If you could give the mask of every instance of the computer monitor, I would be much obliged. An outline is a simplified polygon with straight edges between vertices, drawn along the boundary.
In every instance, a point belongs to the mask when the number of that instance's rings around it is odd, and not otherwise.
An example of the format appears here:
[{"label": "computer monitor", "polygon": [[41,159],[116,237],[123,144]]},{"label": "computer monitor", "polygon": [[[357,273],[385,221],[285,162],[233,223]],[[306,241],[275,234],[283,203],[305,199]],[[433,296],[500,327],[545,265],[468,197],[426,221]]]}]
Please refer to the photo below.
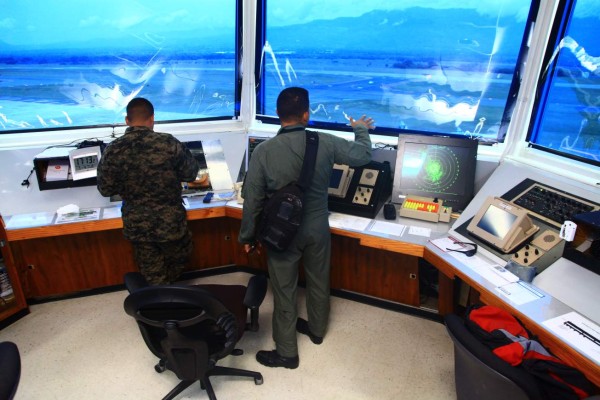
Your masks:
[{"label": "computer monitor", "polygon": [[348,188],[351,181],[355,170],[346,165],[334,164],[331,176],[328,190],[328,194],[332,196],[344,198],[346,197]]},{"label": "computer monitor", "polygon": [[202,141],[189,141],[184,143],[197,161],[200,167],[195,180],[191,182],[182,182],[182,195],[194,195],[212,190],[212,185],[204,147]]},{"label": "computer monitor", "polygon": [[247,137],[246,148],[245,166],[246,170],[248,169],[249,165],[250,159],[255,148],[260,144],[268,140],[269,138],[270,137],[254,136],[251,135]]},{"label": "computer monitor", "polygon": [[490,244],[497,249],[505,253],[509,253],[524,242],[540,229],[538,226],[534,225],[526,210],[514,204],[497,197],[488,197],[482,206],[466,228],[469,233]]},{"label": "computer monitor", "polygon": [[400,134],[398,138],[398,145],[395,171],[394,176],[392,198],[392,203],[403,203],[407,197],[416,196],[442,200],[444,205],[451,207],[455,211],[463,211],[473,197],[478,141],[467,138],[461,138],[430,136],[414,134]]}]

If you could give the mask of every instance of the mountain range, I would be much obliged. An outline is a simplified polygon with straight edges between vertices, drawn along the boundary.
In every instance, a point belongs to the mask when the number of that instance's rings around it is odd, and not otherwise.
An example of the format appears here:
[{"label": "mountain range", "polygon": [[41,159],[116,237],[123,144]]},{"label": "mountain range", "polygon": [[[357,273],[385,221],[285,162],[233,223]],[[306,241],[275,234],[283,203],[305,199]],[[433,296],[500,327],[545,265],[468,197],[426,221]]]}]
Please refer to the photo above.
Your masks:
[{"label": "mountain range", "polygon": [[[482,15],[471,9],[447,9],[441,10],[422,7],[417,7],[404,10],[385,11],[377,10],[355,17],[346,17],[329,20],[314,20],[307,23],[283,26],[267,25],[267,40],[275,52],[288,52],[314,54],[322,53],[351,58],[365,53],[392,54],[404,57],[424,57],[455,56],[461,60],[467,60],[471,57],[481,58],[493,54],[497,60],[504,58],[514,59],[518,53],[523,36],[524,24],[512,17],[500,18]],[[125,38],[117,40],[87,41],[81,40],[65,45],[58,43],[41,48],[37,45],[14,47],[0,41],[0,54],[11,56],[28,53],[32,55],[47,51],[58,55],[57,50],[68,57],[78,53],[94,56],[127,52],[136,53],[157,51],[144,43],[133,39],[139,32],[128,31]],[[223,51],[234,52],[234,33],[230,30],[204,31],[199,28],[198,32],[181,31],[161,32],[163,51],[184,54],[208,54]],[[598,18],[586,18],[577,22],[579,36],[597,30]]]}]

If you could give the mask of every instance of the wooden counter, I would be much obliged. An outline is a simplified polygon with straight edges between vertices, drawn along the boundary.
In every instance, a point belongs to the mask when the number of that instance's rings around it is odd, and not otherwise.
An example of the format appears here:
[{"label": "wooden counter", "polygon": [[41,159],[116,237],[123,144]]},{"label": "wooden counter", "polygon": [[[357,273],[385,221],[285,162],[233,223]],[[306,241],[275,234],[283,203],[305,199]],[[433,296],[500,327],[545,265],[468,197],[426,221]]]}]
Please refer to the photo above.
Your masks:
[{"label": "wooden counter", "polygon": [[[420,304],[419,281],[419,259],[423,258],[439,270],[439,289],[438,312],[441,316],[455,311],[454,281],[458,278],[480,293],[480,298],[483,302],[505,308],[524,322],[554,354],[584,372],[592,382],[600,387],[600,366],[571,348],[542,327],[539,322],[504,302],[486,287],[425,245],[349,230],[332,228],[332,250],[331,287],[418,308]],[[16,270],[22,289],[22,296],[27,299],[50,297],[121,284],[124,273],[137,270],[133,260],[131,244],[123,237],[121,218],[104,220],[5,230],[5,239],[11,254],[5,259]],[[199,270],[228,265],[246,266],[267,270],[265,253],[247,255],[237,240],[242,216],[242,208],[223,205],[188,210],[189,225],[194,237],[194,250],[188,270]]]}]

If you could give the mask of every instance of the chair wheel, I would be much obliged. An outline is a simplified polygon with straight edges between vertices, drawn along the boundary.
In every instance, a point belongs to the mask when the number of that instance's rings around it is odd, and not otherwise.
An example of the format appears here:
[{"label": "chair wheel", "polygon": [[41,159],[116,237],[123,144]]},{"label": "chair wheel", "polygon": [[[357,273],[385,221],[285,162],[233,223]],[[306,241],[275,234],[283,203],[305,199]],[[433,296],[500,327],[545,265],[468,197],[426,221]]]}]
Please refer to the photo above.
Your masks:
[{"label": "chair wheel", "polygon": [[166,365],[162,361],[157,364],[156,364],[154,368],[156,372],[161,373],[165,371],[166,369]]},{"label": "chair wheel", "polygon": [[262,385],[263,383],[263,379],[262,377],[260,378],[256,378],[254,379],[255,383],[255,385]]},{"label": "chair wheel", "polygon": [[242,354],[244,353],[242,349],[234,349],[231,353],[231,355],[236,356],[244,355]]}]

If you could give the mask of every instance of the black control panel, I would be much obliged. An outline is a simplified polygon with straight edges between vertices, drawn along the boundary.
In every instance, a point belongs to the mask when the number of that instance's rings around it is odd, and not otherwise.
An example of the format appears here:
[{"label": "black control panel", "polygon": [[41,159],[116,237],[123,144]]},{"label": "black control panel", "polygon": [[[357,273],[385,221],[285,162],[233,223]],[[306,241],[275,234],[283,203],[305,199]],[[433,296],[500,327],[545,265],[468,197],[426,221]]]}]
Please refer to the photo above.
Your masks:
[{"label": "black control panel", "polygon": [[385,161],[383,163],[373,161],[361,167],[348,168],[352,173],[347,175],[348,184],[344,191],[335,195],[330,194],[328,202],[329,210],[332,211],[368,218],[374,218],[391,194],[391,171],[389,162]]},{"label": "black control panel", "polygon": [[[527,215],[535,226],[539,228],[537,232],[520,245],[506,253],[473,234],[467,229],[471,223],[473,217],[454,229],[457,232],[471,239],[480,246],[501,259],[525,266],[534,266],[538,274],[561,257],[568,246],[566,241],[561,238],[559,233],[564,222],[568,220],[579,222],[579,217],[600,211],[600,204],[582,198],[543,183],[528,179],[524,179],[519,183],[500,197],[504,201],[511,203],[526,211]],[[500,215],[489,223],[500,223],[509,222],[506,217],[504,222]],[[484,203],[482,207],[488,205]]]},{"label": "black control panel", "polygon": [[596,204],[570,194],[534,181],[528,178],[501,197],[527,210],[532,214],[556,226],[561,226],[565,220],[572,220],[575,215],[598,210],[600,207]]}]

